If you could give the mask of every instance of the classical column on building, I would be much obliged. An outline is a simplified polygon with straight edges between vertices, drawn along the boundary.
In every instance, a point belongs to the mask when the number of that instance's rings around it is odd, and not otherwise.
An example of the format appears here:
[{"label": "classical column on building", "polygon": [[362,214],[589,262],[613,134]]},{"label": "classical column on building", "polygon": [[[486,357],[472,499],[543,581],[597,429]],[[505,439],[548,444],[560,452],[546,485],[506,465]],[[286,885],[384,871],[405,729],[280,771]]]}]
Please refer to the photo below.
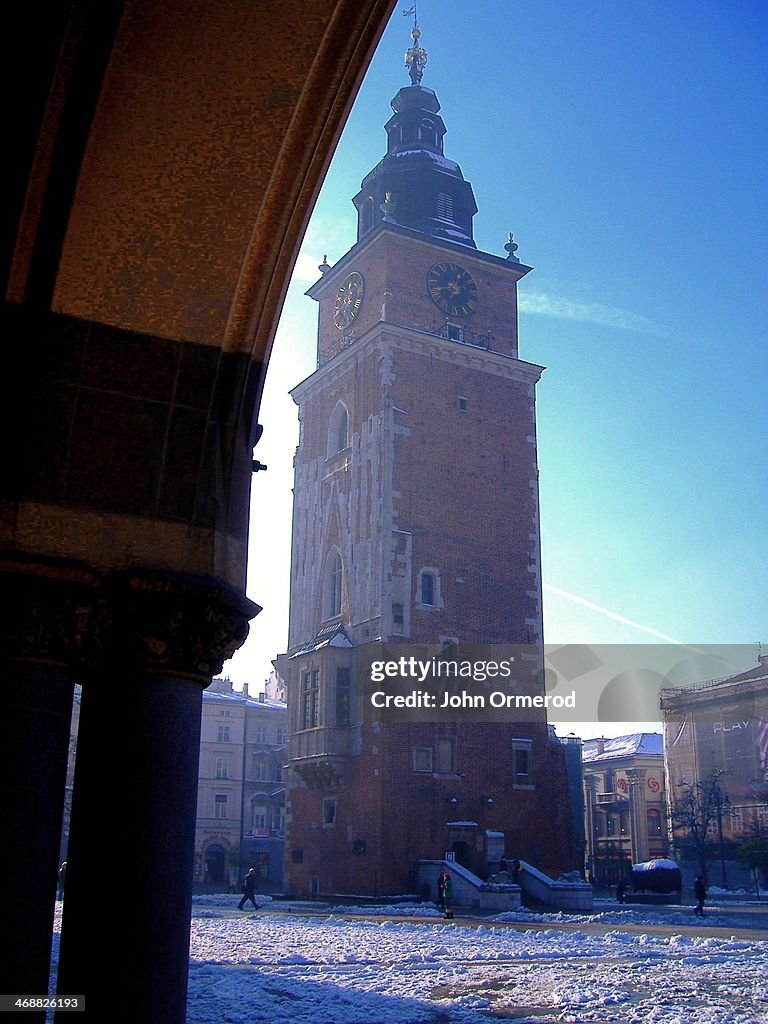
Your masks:
[{"label": "classical column on building", "polygon": [[[96,1007],[120,990],[120,1002],[137,1021],[182,1024],[185,1008],[202,690],[245,638],[249,620],[260,609],[237,591],[214,579],[169,573],[131,571],[100,575],[80,564],[7,557],[0,562],[0,586],[4,598],[2,688],[4,721],[3,780],[13,779],[13,791],[3,803],[2,877],[4,882],[3,923],[14,939],[0,965],[0,990],[47,994],[74,682],[83,683],[58,980],[60,994],[87,994]],[[100,979],[94,970],[103,944],[104,914],[119,913],[121,927],[110,930],[110,967]]]},{"label": "classical column on building", "polygon": [[596,796],[595,791],[596,781],[594,775],[589,775],[584,778],[586,850],[585,851],[586,869],[588,873],[588,880],[594,883],[595,879],[595,867],[596,863],[595,854],[595,829],[596,825],[595,816],[595,810]]},{"label": "classical column on building", "polygon": [[[90,992],[100,1004],[110,991],[120,991],[120,1004],[133,1019],[160,1024],[183,1023],[186,994],[202,690],[246,638],[249,620],[259,608],[220,580],[169,573],[128,571],[104,576],[96,592],[84,655],[82,697],[68,857],[67,888],[63,915],[58,988],[60,993]],[[104,914],[119,913],[121,926],[110,931],[110,967],[102,983],[94,981],[93,968],[103,942]],[[130,983],[134,975],[144,979],[140,988]]]},{"label": "classical column on building", "polygon": [[626,772],[629,788],[630,815],[631,829],[631,854],[633,863],[641,863],[649,860],[649,848],[647,823],[646,780],[647,770],[640,768],[628,768]]}]

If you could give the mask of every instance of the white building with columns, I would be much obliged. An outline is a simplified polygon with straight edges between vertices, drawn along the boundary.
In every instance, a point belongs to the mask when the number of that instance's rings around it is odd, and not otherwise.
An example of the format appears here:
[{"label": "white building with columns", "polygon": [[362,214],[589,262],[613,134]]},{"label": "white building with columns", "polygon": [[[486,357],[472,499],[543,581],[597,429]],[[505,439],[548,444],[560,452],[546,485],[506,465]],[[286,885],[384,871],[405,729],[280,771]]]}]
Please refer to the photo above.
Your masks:
[{"label": "white building with columns", "polygon": [[628,874],[631,865],[667,855],[668,849],[664,764],[663,737],[657,733],[636,733],[617,737],[584,740],[582,756],[584,769],[586,852],[587,869],[595,885],[613,885]]}]

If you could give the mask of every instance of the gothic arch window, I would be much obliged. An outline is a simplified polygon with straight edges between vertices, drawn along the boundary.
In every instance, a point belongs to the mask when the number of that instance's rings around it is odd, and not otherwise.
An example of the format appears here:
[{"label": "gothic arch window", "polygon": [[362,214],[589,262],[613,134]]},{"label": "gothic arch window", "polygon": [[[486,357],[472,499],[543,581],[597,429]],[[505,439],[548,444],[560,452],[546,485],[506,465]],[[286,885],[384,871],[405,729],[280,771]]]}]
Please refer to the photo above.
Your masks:
[{"label": "gothic arch window", "polygon": [[370,231],[373,226],[374,220],[374,202],[373,197],[368,196],[362,205],[361,214],[361,220],[362,230],[364,233]]},{"label": "gothic arch window", "polygon": [[335,618],[341,615],[343,582],[343,566],[341,556],[338,549],[333,549],[327,559],[324,577],[323,608],[323,620]]},{"label": "gothic arch window", "polygon": [[349,441],[349,417],[347,409],[343,402],[338,402],[332,414],[329,425],[327,454],[329,458],[348,447]]}]

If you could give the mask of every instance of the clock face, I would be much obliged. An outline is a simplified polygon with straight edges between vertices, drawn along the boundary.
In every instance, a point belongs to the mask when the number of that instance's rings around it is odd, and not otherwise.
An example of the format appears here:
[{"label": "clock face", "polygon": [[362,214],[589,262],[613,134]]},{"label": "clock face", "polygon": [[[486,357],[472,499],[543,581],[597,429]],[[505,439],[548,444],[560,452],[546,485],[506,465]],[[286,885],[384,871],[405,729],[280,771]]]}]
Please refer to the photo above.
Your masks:
[{"label": "clock face", "polygon": [[364,296],[364,282],[362,276],[357,272],[352,272],[344,280],[339,288],[337,295],[334,301],[334,310],[333,314],[335,325],[341,331],[350,325],[359,312]]},{"label": "clock face", "polygon": [[448,314],[456,316],[467,316],[475,311],[478,301],[478,288],[472,276],[462,267],[452,262],[441,262],[432,267],[428,275],[428,287],[430,295],[434,302]]}]

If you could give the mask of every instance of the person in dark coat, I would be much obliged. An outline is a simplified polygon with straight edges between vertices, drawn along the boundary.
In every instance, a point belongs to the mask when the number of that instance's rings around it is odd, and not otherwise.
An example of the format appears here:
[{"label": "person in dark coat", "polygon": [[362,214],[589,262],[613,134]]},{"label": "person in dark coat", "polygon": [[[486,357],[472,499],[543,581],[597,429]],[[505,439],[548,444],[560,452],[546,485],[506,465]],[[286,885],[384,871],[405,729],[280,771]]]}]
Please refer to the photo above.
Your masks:
[{"label": "person in dark coat", "polygon": [[703,918],[705,916],[704,911],[704,904],[707,894],[707,890],[702,876],[701,875],[696,878],[694,886],[694,894],[697,902],[694,910],[694,914]]},{"label": "person in dark coat", "polygon": [[439,877],[437,886],[438,890],[438,899],[437,903],[438,907],[444,909],[445,907],[445,883],[450,881],[450,875],[446,872],[442,872]]},{"label": "person in dark coat", "polygon": [[454,915],[451,904],[453,900],[453,890],[452,879],[448,873],[444,873],[442,877],[442,902],[445,918],[452,919]]},{"label": "person in dark coat", "polygon": [[257,882],[256,870],[252,866],[249,870],[243,882],[243,895],[238,905],[238,910],[244,910],[246,902],[250,901],[253,905],[254,909],[258,910],[254,895],[256,890]]}]

